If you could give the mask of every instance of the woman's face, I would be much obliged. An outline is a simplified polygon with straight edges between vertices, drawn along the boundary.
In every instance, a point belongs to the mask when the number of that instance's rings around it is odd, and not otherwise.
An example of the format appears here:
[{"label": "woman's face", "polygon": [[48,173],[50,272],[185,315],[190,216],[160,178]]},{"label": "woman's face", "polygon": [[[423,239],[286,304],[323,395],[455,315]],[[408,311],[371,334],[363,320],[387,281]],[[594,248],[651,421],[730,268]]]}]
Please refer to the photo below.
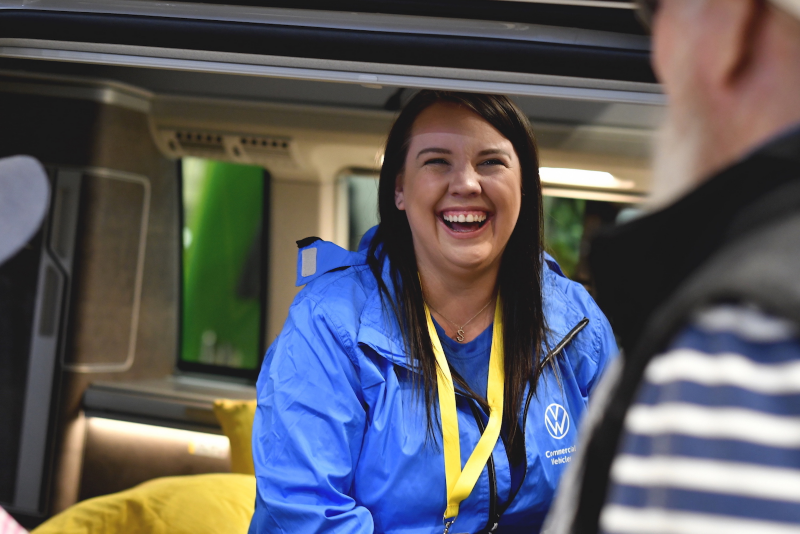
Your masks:
[{"label": "woman's face", "polygon": [[521,205],[521,172],[519,160],[511,142],[480,116],[459,105],[448,103],[437,103],[423,111],[414,122],[404,170],[396,181],[395,203],[398,209],[406,211],[419,265],[434,269],[442,275],[463,275],[498,267],[504,249],[517,222]]}]

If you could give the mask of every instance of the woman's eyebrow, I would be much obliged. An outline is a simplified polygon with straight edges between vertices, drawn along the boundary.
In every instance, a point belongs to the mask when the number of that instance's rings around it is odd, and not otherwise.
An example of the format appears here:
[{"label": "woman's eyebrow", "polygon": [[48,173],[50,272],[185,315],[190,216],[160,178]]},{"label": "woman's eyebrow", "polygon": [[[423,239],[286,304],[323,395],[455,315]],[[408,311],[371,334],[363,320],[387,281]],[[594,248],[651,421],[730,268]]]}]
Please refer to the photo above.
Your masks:
[{"label": "woman's eyebrow", "polygon": [[478,156],[483,156],[493,154],[498,154],[503,155],[509,158],[511,158],[510,154],[502,149],[493,148],[491,149],[487,149],[483,150],[478,153]]},{"label": "woman's eyebrow", "polygon": [[435,147],[426,148],[421,150],[416,157],[418,159],[422,155],[426,153],[450,154],[452,154],[452,151],[448,149]]}]

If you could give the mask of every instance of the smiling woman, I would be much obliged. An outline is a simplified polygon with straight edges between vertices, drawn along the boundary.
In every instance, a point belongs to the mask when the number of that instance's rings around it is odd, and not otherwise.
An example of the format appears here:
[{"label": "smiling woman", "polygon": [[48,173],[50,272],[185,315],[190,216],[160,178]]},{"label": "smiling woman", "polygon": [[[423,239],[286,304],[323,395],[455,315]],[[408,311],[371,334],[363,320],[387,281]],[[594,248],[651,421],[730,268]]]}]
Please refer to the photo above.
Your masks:
[{"label": "smiling woman", "polygon": [[[562,472],[575,445],[576,423],[616,346],[608,323],[583,287],[565,278],[555,261],[542,251],[542,199],[536,147],[528,120],[506,97],[423,90],[408,102],[389,133],[378,189],[380,224],[366,233],[357,252],[347,252],[328,242],[302,240],[298,283],[307,285],[294,302],[282,333],[268,350],[258,382],[258,409],[254,424],[253,452],[258,486],[256,509],[250,531],[347,532],[538,532]],[[547,412],[559,414],[556,433]]]},{"label": "smiling woman", "polygon": [[[490,270],[489,278],[496,277],[500,256],[516,224],[521,205],[522,181],[519,159],[511,142],[493,126],[467,108],[452,102],[443,101],[430,106],[418,116],[410,133],[409,145],[403,170],[398,174],[395,192],[395,204],[398,210],[405,210],[415,241],[415,251],[421,274],[425,280],[438,274],[464,278],[467,286],[474,287],[471,279],[476,271]],[[484,289],[489,289],[488,295],[479,295],[478,301],[485,301],[495,291],[490,282]],[[456,306],[463,313],[469,313],[469,309]],[[446,304],[438,302],[444,310]]]},{"label": "smiling woman", "polygon": [[[538,169],[538,155],[528,119],[506,98],[500,96],[424,91],[410,101],[389,134],[379,187],[379,209],[382,222],[372,243],[374,252],[367,257],[373,259],[383,241],[400,303],[398,321],[425,332],[424,303],[428,305],[445,334],[452,339],[466,325],[465,341],[472,341],[494,321],[492,310],[478,312],[498,294],[502,294],[505,336],[505,413],[508,420],[510,451],[518,451],[519,407],[529,381],[534,391],[541,371],[542,352],[548,350],[542,301],[542,200]],[[419,362],[426,395],[429,432],[434,427],[433,399],[436,388],[436,368],[431,345],[424,335],[412,335],[405,339],[410,360]],[[471,212],[483,214],[487,222],[467,233],[446,223],[444,218],[465,217]],[[473,375],[469,370],[456,370],[455,383],[473,395],[476,391],[462,375]],[[477,391],[485,390],[486,375],[476,377]],[[373,274],[379,272],[373,260]]]}]

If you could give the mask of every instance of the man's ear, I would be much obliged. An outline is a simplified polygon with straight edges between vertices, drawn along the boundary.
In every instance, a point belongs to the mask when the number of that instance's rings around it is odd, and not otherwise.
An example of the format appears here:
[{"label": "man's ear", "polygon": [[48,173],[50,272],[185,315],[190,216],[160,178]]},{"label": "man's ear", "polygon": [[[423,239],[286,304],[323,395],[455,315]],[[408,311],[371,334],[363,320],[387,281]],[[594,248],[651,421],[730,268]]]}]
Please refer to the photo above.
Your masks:
[{"label": "man's ear", "polygon": [[403,182],[403,177],[402,173],[397,176],[395,183],[395,193],[394,197],[396,206],[398,210],[405,211],[404,197]]},{"label": "man's ear", "polygon": [[726,8],[734,10],[730,16],[731,25],[728,42],[721,50],[727,50],[723,57],[722,69],[723,82],[727,84],[735,84],[747,71],[751,65],[758,45],[758,41],[764,25],[768,8],[767,3],[763,0],[738,0],[734,2],[727,0],[717,0],[728,4]]}]

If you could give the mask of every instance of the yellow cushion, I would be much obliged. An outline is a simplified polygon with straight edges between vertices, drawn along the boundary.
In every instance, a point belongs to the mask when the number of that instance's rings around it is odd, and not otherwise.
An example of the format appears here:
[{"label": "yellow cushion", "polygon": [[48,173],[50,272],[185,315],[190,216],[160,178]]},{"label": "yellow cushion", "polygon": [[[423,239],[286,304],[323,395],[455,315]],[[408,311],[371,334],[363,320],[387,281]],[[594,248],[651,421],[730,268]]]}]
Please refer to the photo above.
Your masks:
[{"label": "yellow cushion", "polygon": [[245,401],[237,400],[223,400],[215,401],[213,409],[225,435],[230,439],[231,471],[235,473],[254,475],[255,473],[253,464],[251,439],[253,422],[257,404],[256,400]]},{"label": "yellow cushion", "polygon": [[55,516],[34,530],[31,534],[131,534],[136,533],[165,534],[241,534],[247,531],[254,510],[255,490],[255,477],[228,473],[169,477],[154,479],[128,490],[83,501]]}]

